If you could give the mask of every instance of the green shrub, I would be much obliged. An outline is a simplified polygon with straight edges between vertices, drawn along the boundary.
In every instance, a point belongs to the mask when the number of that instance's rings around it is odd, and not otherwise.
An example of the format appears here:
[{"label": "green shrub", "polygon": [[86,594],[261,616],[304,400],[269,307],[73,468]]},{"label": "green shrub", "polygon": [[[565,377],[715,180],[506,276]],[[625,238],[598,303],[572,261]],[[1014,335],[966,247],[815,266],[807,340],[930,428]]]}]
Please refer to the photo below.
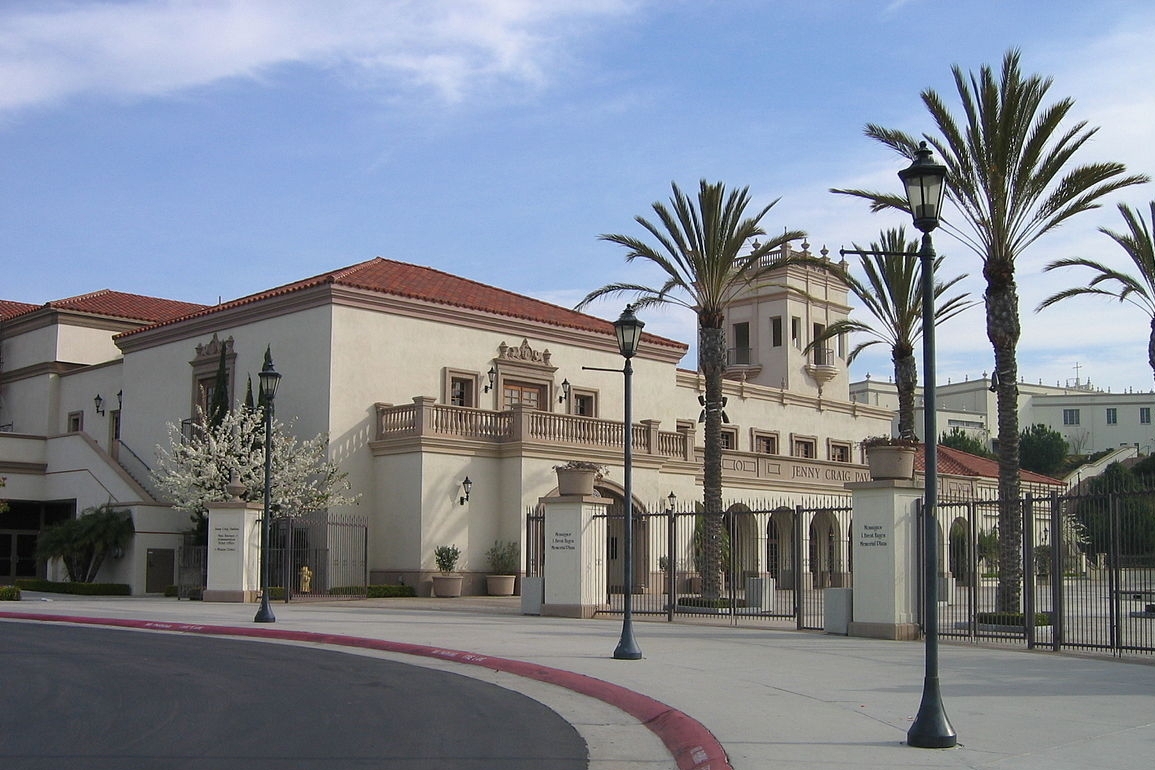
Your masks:
[{"label": "green shrub", "polygon": [[495,541],[494,545],[488,550],[486,556],[493,574],[500,575],[515,575],[518,571],[520,559],[519,544],[513,541],[502,542]]},{"label": "green shrub", "polygon": [[690,597],[682,597],[678,599],[678,605],[687,607],[721,609],[728,609],[732,606],[738,608],[744,608],[746,604],[745,600],[735,599],[732,604],[730,599],[723,597],[714,599],[705,597],[694,596]]},{"label": "green shrub", "polygon": [[30,591],[92,596],[131,596],[131,587],[127,584],[97,583],[62,582],[28,578],[18,578],[14,583],[24,590]]},{"label": "green shrub", "polygon": [[170,585],[165,588],[164,592],[164,596],[170,598],[175,597],[179,598],[179,587],[175,585]]},{"label": "green shrub", "polygon": [[438,569],[441,573],[446,574],[452,573],[456,570],[461,554],[461,550],[454,544],[437,546],[434,550],[435,561]]},{"label": "green shrub", "polygon": [[0,588],[0,601],[21,601],[21,591],[20,587],[13,585],[2,585]]},{"label": "green shrub", "polygon": [[340,586],[330,588],[328,592],[329,596],[364,596],[366,593],[366,586]]},{"label": "green shrub", "polygon": [[367,598],[382,598],[415,597],[417,592],[413,586],[405,585],[371,585],[367,587]]},{"label": "green shrub", "polygon": [[[1025,613],[1005,611],[1001,612],[981,612],[976,614],[976,622],[982,625],[1012,626],[1020,628],[1025,627],[1026,623]],[[1034,626],[1046,626],[1052,624],[1051,612],[1036,612]]]}]

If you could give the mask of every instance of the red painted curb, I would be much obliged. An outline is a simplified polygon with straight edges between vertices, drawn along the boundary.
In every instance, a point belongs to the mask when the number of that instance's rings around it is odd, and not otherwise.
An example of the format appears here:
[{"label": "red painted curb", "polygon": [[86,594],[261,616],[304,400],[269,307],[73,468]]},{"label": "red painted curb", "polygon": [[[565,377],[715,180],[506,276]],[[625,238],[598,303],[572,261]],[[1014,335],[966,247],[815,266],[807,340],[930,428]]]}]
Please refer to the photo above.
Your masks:
[{"label": "red painted curb", "polygon": [[686,714],[652,698],[594,677],[537,664],[449,649],[377,639],[303,631],[292,631],[266,627],[237,627],[155,621],[0,612],[0,618],[33,620],[187,633],[303,641],[384,651],[453,661],[487,668],[562,687],[607,703],[634,717],[659,737],[675,759],[679,770],[733,770],[723,747],[706,727]]}]

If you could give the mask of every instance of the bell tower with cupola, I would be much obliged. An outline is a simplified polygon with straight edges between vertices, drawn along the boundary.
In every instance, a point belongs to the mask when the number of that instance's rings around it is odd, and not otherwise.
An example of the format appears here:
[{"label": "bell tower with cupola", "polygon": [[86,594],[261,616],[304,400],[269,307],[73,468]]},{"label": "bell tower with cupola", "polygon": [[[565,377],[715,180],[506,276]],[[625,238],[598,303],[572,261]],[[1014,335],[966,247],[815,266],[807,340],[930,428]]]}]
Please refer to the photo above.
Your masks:
[{"label": "bell tower with cupola", "polygon": [[[849,377],[847,369],[848,340],[843,334],[807,351],[809,344],[833,322],[847,319],[850,310],[847,285],[834,272],[818,266],[791,265],[771,270],[740,293],[727,307],[725,320],[728,350],[726,377],[801,394],[843,401],[849,401]],[[810,244],[803,241],[800,251],[792,250],[788,244],[765,258],[772,265],[790,254],[829,261],[829,251],[824,247],[816,258],[809,252]]]}]

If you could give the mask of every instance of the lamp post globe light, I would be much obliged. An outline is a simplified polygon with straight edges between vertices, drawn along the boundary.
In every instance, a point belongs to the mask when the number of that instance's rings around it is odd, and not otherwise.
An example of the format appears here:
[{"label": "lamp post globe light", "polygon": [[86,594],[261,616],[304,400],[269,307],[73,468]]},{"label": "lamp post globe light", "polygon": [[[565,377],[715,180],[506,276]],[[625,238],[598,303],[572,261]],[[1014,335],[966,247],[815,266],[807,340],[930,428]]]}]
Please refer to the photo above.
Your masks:
[{"label": "lamp post globe light", "polygon": [[269,564],[271,509],[272,453],[271,451],[272,427],[275,395],[282,375],[275,371],[271,356],[271,350],[267,348],[263,368],[259,374],[260,390],[264,406],[265,428],[264,457],[264,489],[262,523],[260,543],[261,552],[260,579],[261,603],[253,621],[259,623],[272,623],[276,620],[269,603]]},{"label": "lamp post globe light", "polygon": [[623,371],[624,379],[624,415],[623,422],[624,444],[624,530],[623,593],[624,599],[622,635],[613,655],[614,659],[633,660],[641,659],[642,655],[634,637],[632,620],[633,574],[632,458],[632,358],[637,352],[644,323],[635,317],[633,305],[627,305],[620,317],[613,323],[620,353],[625,360]]},{"label": "lamp post globe light", "polygon": [[930,233],[939,225],[947,168],[933,161],[931,152],[924,140],[920,145],[913,163],[898,174],[905,187],[914,226],[923,233],[919,254],[922,284],[922,326],[924,365],[924,441],[925,453],[923,513],[925,674],[922,698],[918,713],[907,734],[908,745],[923,748],[949,748],[957,745],[957,737],[942,705],[938,672],[938,561],[939,543],[937,519],[937,448],[933,263],[935,254]]}]

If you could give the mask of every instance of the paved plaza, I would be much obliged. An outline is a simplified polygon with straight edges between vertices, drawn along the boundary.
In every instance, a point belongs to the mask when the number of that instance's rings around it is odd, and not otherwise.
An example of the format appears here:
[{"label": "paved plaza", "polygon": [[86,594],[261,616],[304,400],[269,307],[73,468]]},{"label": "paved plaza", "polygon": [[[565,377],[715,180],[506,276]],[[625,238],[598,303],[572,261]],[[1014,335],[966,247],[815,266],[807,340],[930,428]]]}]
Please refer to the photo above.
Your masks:
[{"label": "paved plaza", "polygon": [[842,637],[810,632],[691,623],[637,622],[634,631],[645,658],[623,662],[611,658],[621,628],[619,619],[575,620],[520,615],[517,598],[408,599],[274,605],[276,624],[252,624],[255,606],[140,598],[80,598],[26,593],[24,601],[0,604],[0,621],[88,620],[163,631],[277,637],[280,643],[337,646],[352,652],[452,670],[528,694],[553,709],[577,728],[590,746],[591,768],[807,768],[1001,768],[1061,770],[1149,768],[1155,745],[1155,662],[947,644],[941,646],[941,681],[945,708],[958,734],[959,746],[945,751],[906,747],[905,734],[919,705],[923,671],[922,644]]}]

